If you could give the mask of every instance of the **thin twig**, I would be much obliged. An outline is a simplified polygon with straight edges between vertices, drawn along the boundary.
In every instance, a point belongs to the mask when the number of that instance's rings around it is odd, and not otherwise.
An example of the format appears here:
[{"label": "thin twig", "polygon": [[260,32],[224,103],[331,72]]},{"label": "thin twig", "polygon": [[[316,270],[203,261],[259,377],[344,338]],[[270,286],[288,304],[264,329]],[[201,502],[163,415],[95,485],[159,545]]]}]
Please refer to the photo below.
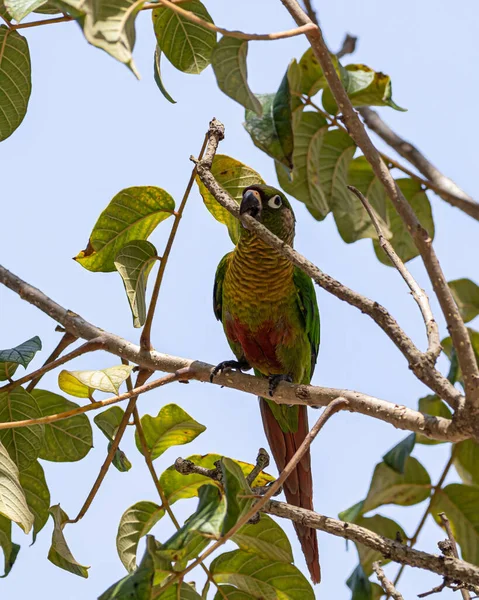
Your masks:
[{"label": "thin twig", "polygon": [[308,15],[311,20],[315,25],[319,26],[319,22],[316,11],[315,11],[311,0],[303,0],[306,11]]},{"label": "thin twig", "polygon": [[[66,348],[77,340],[76,336],[73,335],[68,332],[65,332],[57,346],[46,360],[43,366],[44,367],[48,365],[52,362],[57,359]],[[31,380],[30,384],[26,387],[26,391],[30,392],[34,389],[41,379],[44,373],[40,373],[40,374]]]},{"label": "thin twig", "polygon": [[[383,185],[389,198],[404,222],[420,254],[445,318],[456,351],[464,380],[466,393],[466,409],[479,413],[479,369],[468,333],[432,245],[432,240],[429,234],[419,221],[411,206],[402,193],[369,137],[364,125],[353,107],[345,89],[335,70],[328,48],[323,38],[320,26],[306,34],[314,54],[319,62],[349,133],[372,167],[373,171]],[[299,26],[312,22],[296,0],[280,0]]]},{"label": "thin twig", "polygon": [[166,589],[180,577],[183,577],[225,543],[255,515],[262,509],[295,469],[297,465],[308,450],[315,438],[331,416],[347,407],[348,401],[344,398],[336,398],[326,407],[321,415],[306,436],[302,443],[284,469],[276,481],[274,481],[264,496],[255,503],[236,523],[230,530],[211,546],[207,548],[204,552],[179,574],[168,581],[168,583],[159,590],[157,594],[152,596],[153,598],[157,597],[159,593],[163,593]]},{"label": "thin twig", "polygon": [[[122,419],[116,431],[106,458],[94,483],[91,490],[78,514],[75,518],[68,521],[70,523],[77,523],[85,515],[94,499],[105,477],[112,462],[121,440],[128,424],[129,420],[135,409],[138,395],[131,397],[123,415]],[[141,369],[138,373],[136,381],[136,386],[142,386],[151,375],[150,371]]]},{"label": "thin twig", "polygon": [[[103,349],[103,340],[101,336],[88,341],[76,349],[60,358],[57,359],[50,362],[50,357],[42,367],[31,373],[0,388],[0,392],[8,392],[25,383],[31,380],[36,383],[44,374],[84,354],[102,349]],[[68,333],[64,335],[68,335],[76,339],[75,335]],[[28,391],[32,390],[34,386],[29,386]],[[52,356],[57,351],[55,350]]]},{"label": "thin twig", "polygon": [[[324,406],[338,396],[346,397],[350,403],[348,409],[389,423],[400,429],[421,433],[432,439],[457,442],[473,437],[479,439],[479,425],[473,421],[462,423],[460,427],[449,419],[426,415],[405,406],[385,401],[357,391],[313,386],[299,385],[283,382],[278,385],[273,400],[278,403],[317,406]],[[106,351],[153,371],[162,371],[173,374],[185,369],[185,379],[190,378],[198,381],[209,382],[213,365],[204,362],[170,355],[154,351],[144,353],[138,345],[97,327],[79,315],[67,310],[39,290],[10,272],[0,265],[0,282],[16,293],[23,299],[38,308],[76,336],[87,340],[102,337]],[[238,372],[232,371],[220,374],[214,379],[214,384],[228,387],[262,397],[267,397],[269,392],[267,380]],[[364,301],[363,308],[369,309],[368,300],[358,295]],[[460,401],[460,393],[452,387]],[[340,283],[332,280],[333,286]]]},{"label": "thin twig", "polygon": [[461,404],[462,396],[442,374],[434,368],[434,362],[429,354],[421,352],[385,308],[378,303],[365,297],[350,289],[323,272],[314,264],[276,236],[257,220],[247,214],[240,216],[238,205],[227,192],[217,182],[210,170],[212,159],[220,141],[224,136],[224,128],[220,122],[215,119],[210,124],[211,133],[203,161],[197,163],[198,174],[202,182],[216,200],[234,216],[240,219],[243,225],[269,246],[287,258],[308,275],[320,286],[340,299],[368,314],[385,332],[407,359],[411,369],[418,378],[432,389],[441,398],[447,401],[455,409]]},{"label": "thin twig", "polygon": [[441,347],[439,329],[432,312],[427,295],[424,290],[420,287],[397,254],[391,244],[385,237],[378,219],[368,200],[358,189],[353,186],[347,185],[348,189],[354,193],[361,202],[368,213],[377,233],[379,244],[398,271],[410,289],[413,297],[417,304],[421,312],[426,328],[428,343],[428,348],[427,353],[434,362],[441,352]]},{"label": "thin twig", "polygon": [[0,16],[5,23],[9,29],[12,29],[12,25],[10,21],[2,14],[0,14]]},{"label": "thin twig", "polygon": [[267,468],[270,463],[270,458],[268,452],[264,448],[260,448],[257,456],[255,465],[251,472],[250,472],[246,478],[247,481],[250,486],[252,485],[254,481],[263,470]]},{"label": "thin twig", "polygon": [[412,144],[401,137],[386,124],[377,112],[368,107],[361,107],[358,110],[364,120],[365,124],[381,138],[399,154],[417,168],[426,178],[430,187],[443,199],[453,206],[459,208],[472,217],[479,221],[479,203],[475,201],[466,193],[453,181],[438,170],[424,155],[419,149]]},{"label": "thin twig", "polygon": [[[439,516],[445,529],[449,539],[453,556],[459,560],[459,555],[457,546],[451,527],[450,522],[448,518],[444,512],[440,512]],[[463,600],[470,600],[470,595],[469,591],[465,589],[460,589]]]},{"label": "thin twig", "polygon": [[[161,260],[152,294],[146,319],[143,328],[140,340],[140,346],[147,351],[152,349],[151,340],[151,328],[164,274],[168,260],[175,238],[189,195],[196,176],[196,165],[193,169],[182,199],[180,206],[174,217],[174,222]],[[201,158],[205,150],[208,138],[208,132],[205,136],[200,152]]]},{"label": "thin twig", "polygon": [[372,567],[377,576],[380,583],[385,592],[391,597],[395,600],[404,600],[403,597],[395,587],[393,583],[388,579],[380,565],[381,565],[380,561],[375,561],[372,565]]}]

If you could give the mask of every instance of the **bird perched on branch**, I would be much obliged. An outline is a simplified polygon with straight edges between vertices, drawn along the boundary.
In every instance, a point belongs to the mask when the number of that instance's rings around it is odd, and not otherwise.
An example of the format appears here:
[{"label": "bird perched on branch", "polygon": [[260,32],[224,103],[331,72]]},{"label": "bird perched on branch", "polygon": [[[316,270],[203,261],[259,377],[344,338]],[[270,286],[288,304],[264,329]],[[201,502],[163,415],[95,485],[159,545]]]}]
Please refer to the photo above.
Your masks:
[{"label": "bird perched on branch", "polygon": [[[276,387],[282,380],[309,385],[315,366],[320,342],[320,325],[319,312],[313,282],[306,274],[248,230],[241,227],[239,240],[234,250],[224,256],[217,268],[214,287],[214,313],[223,325],[228,342],[237,360],[223,361],[212,371],[212,378],[227,367],[245,370],[253,368],[256,375],[269,378],[269,393],[272,398]],[[260,398],[261,414],[266,435],[279,472],[283,470],[308,433],[307,407],[280,405],[269,399]],[[290,204],[282,192],[268,185],[253,185],[244,189],[240,208],[240,215],[248,214],[259,221],[282,240],[292,246],[295,234],[295,216]],[[303,508],[313,510],[313,489],[309,451],[284,483],[287,502]],[[320,583],[320,570],[316,530],[295,523],[295,527],[313,582]]]}]

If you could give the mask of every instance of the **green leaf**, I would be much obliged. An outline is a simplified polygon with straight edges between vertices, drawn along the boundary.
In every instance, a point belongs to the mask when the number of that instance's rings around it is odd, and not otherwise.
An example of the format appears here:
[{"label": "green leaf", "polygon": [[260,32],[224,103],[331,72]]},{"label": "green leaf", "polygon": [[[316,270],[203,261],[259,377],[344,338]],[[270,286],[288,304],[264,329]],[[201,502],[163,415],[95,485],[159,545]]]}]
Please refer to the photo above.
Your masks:
[{"label": "green leaf", "polygon": [[256,96],[262,106],[262,116],[258,116],[254,111],[246,110],[244,126],[251,137],[254,144],[264,152],[290,169],[293,168],[292,158],[294,146],[292,124],[291,97],[287,72],[283,78],[276,94],[268,94]]},{"label": "green leaf", "polygon": [[479,286],[469,279],[462,278],[448,282],[451,291],[460,311],[462,317],[465,322],[468,322],[475,318],[479,313]]},{"label": "green leaf", "polygon": [[21,365],[26,368],[34,357],[36,353],[42,349],[41,339],[37,336],[34,337],[13,348],[0,351],[0,362],[9,362]]},{"label": "green leaf", "polygon": [[[448,419],[452,419],[452,413],[445,403],[435,395],[429,395],[419,399],[418,404],[418,409],[421,413],[433,416],[439,416]],[[434,445],[444,443],[446,443],[431,439],[421,434],[417,434],[416,438],[416,442],[425,445]]]},{"label": "green leaf", "polygon": [[[445,353],[451,361],[451,368],[454,361],[458,360],[453,347],[451,338],[447,337],[441,341],[441,345]],[[477,362],[479,363],[479,333],[471,328],[467,328],[469,336]],[[455,380],[462,383],[462,373],[459,367],[457,365],[457,370],[455,374]]]},{"label": "green leaf", "polygon": [[220,462],[222,474],[222,482],[225,493],[227,506],[227,513],[223,525],[223,530],[222,534],[225,535],[251,507],[253,502],[253,498],[243,498],[240,496],[248,495],[252,496],[252,491],[240,466],[235,462],[229,458],[223,457]]},{"label": "green leaf", "polygon": [[[219,154],[215,156],[211,170],[212,175],[225,191],[229,193],[238,204],[241,202],[243,189],[251,185],[265,183],[258,173],[246,165],[228,156]],[[240,223],[231,213],[221,206],[197,177],[196,180],[205,205],[214,218],[227,226],[230,237],[235,245],[239,238],[239,233]]]},{"label": "green leaf", "polygon": [[[124,415],[124,410],[118,406],[114,406],[98,414],[94,418],[95,423],[103,433],[109,441],[108,448],[108,453]],[[126,472],[131,469],[131,464],[125,454],[124,454],[119,447],[116,451],[112,462],[117,469],[121,472]]]},{"label": "green leaf", "polygon": [[379,506],[386,504],[397,504],[403,506],[408,506],[419,503],[429,497],[431,490],[431,480],[425,468],[414,457],[407,457],[404,474],[397,473],[385,463],[379,463],[376,467],[374,471],[368,494],[364,502],[363,511],[365,513]]},{"label": "green leaf", "polygon": [[[353,106],[357,107],[364,106],[388,106],[404,113],[407,109],[400,108],[392,99],[392,86],[390,77],[380,72],[376,72],[365,65],[359,64],[351,64],[341,69],[342,81],[344,86]],[[322,102],[325,109],[332,114],[336,114],[338,111],[337,105],[331,92],[328,86],[323,93]]]},{"label": "green leaf", "polygon": [[228,585],[221,585],[221,592],[219,591],[215,594],[214,600],[224,600],[225,597],[229,600],[254,600],[254,596],[242,591],[235,587]]},{"label": "green leaf", "polygon": [[373,600],[373,596],[372,585],[362,567],[360,563],[350,576],[346,582],[352,593],[351,600]]},{"label": "green leaf", "polygon": [[201,600],[201,597],[191,585],[182,582],[180,589],[178,590],[178,584],[174,584],[169,587],[165,592],[155,598],[158,600]]},{"label": "green leaf", "polygon": [[29,533],[34,523],[34,516],[28,507],[24,492],[19,481],[19,472],[17,466],[11,459],[5,447],[0,442],[0,514],[16,523],[22,528],[25,533]]},{"label": "green leaf", "polygon": [[39,462],[35,461],[26,469],[21,472],[19,476],[19,481],[23,489],[28,507],[34,516],[33,533],[33,544],[35,542],[37,535],[44,527],[49,517],[50,495],[43,468]]},{"label": "green leaf", "polygon": [[150,600],[155,576],[155,554],[157,547],[156,542],[152,536],[147,536],[147,546],[139,567],[134,571],[107,589],[97,600]]},{"label": "green leaf", "polygon": [[[160,483],[163,489],[168,502],[171,504],[181,499],[191,498],[198,495],[198,490],[202,485],[211,484],[221,487],[220,484],[205,476],[197,474],[193,474],[185,475],[178,473],[173,465],[163,472],[160,478]],[[215,468],[215,462],[219,461],[222,457],[217,454],[209,454],[205,455],[192,455],[187,458],[196,465],[211,469]],[[269,474],[262,472],[253,482],[253,487],[261,487],[275,480]],[[254,465],[240,461],[235,461],[241,468],[244,474],[248,475],[254,467]]]},{"label": "green leaf", "polygon": [[26,114],[31,91],[31,67],[29,49],[27,40],[16,31],[10,29],[4,25],[0,25],[0,141],[7,139],[20,125]]},{"label": "green leaf", "polygon": [[[88,416],[80,414],[44,426],[44,439],[38,458],[55,462],[75,462],[85,457],[93,446],[92,430]],[[76,409],[79,405],[66,399],[59,395],[45,390],[33,389],[32,394],[36,401],[42,416],[48,416]]]},{"label": "green leaf", "polygon": [[464,483],[472,485],[473,484],[479,486],[479,444],[471,439],[469,439],[455,444],[454,451],[454,465]]},{"label": "green leaf", "polygon": [[240,549],[256,554],[266,559],[288,563],[292,563],[294,560],[290,543],[288,537],[282,529],[272,518],[265,514],[261,514],[259,522],[254,524],[248,523],[241,528],[231,539],[238,545]]},{"label": "green leaf", "polygon": [[69,519],[68,515],[64,512],[59,504],[49,508],[54,522],[54,527],[52,537],[52,543],[48,555],[48,560],[58,567],[81,577],[88,578],[88,567],[83,566],[76,561],[71,552],[66,542],[63,532],[64,526]]},{"label": "green leaf", "polygon": [[[300,92],[310,97],[314,96],[319,90],[326,88],[328,84],[321,67],[311,47],[309,47],[299,61],[299,66],[301,77]],[[336,70],[339,74],[338,60],[335,55],[330,55]]]},{"label": "green leaf", "polygon": [[90,397],[93,391],[97,390],[108,393],[113,393],[117,395],[122,384],[129,376],[134,366],[121,364],[101,370],[71,371],[62,370],[59,375],[58,380],[58,384],[61,390],[71,395],[82,398],[86,398]]},{"label": "green leaf", "polygon": [[431,513],[437,522],[441,524],[438,514],[443,511],[450,521],[455,540],[459,543],[463,560],[479,566],[479,487],[460,484],[450,484],[436,493],[431,503]]},{"label": "green leaf", "polygon": [[218,86],[224,93],[247,109],[253,111],[260,117],[262,113],[262,108],[261,104],[248,86],[247,77],[247,66],[246,61],[248,49],[248,41],[229,37],[222,37],[214,49],[211,57],[211,61],[217,82]]},{"label": "green leaf", "polygon": [[[427,230],[432,240],[435,231],[430,202],[420,183],[412,179],[405,178],[395,180],[400,189],[410,204],[422,226]],[[389,199],[388,197],[386,200],[389,223],[389,228],[392,234],[392,236],[389,241],[403,262],[406,262],[419,255],[419,253],[404,223]],[[377,241],[374,241],[374,250],[379,261],[388,266],[392,266],[392,264],[387,256],[380,247]]]},{"label": "green leaf", "polygon": [[151,186],[139,186],[124,189],[115,196],[100,216],[93,229],[86,249],[82,251],[74,258],[85,268],[92,271],[110,272],[115,270],[114,260],[121,249],[132,240],[146,240],[159,223],[173,214],[175,206],[173,198],[163,189]]},{"label": "green leaf", "polygon": [[11,22],[11,16],[7,10],[5,5],[4,0],[0,0],[0,17],[3,17],[6,21]]},{"label": "green leaf", "polygon": [[359,502],[347,509],[343,511],[338,514],[338,519],[349,522],[356,522],[357,518],[364,512],[363,510],[364,504],[364,500]]},{"label": "green leaf", "polygon": [[13,543],[11,537],[12,521],[0,514],[0,547],[2,548],[4,555],[4,574],[0,576],[2,578],[7,576],[11,570],[21,547],[17,544]]},{"label": "green leaf", "polygon": [[[216,32],[211,31],[198,24],[192,22],[181,15],[164,6],[154,10],[152,15],[155,33],[158,45],[162,51],[174,66],[181,71],[192,74],[199,74],[210,64],[211,56],[216,44]],[[181,8],[191,12],[207,22],[213,23],[212,18],[203,4],[198,0],[189,0],[181,3]]]},{"label": "green leaf", "polygon": [[[21,471],[25,469],[34,461],[38,458],[40,450],[43,444],[44,434],[44,425],[35,425],[33,426],[0,430],[0,442],[4,445],[12,459]],[[12,422],[42,417],[42,415],[35,398],[21,387],[18,387],[10,392],[0,392],[0,422]]]},{"label": "green leaf", "polygon": [[416,434],[412,433],[405,438],[384,455],[383,458],[384,463],[398,473],[404,474],[406,461],[411,454],[414,448],[416,440]]},{"label": "green leaf", "polygon": [[161,75],[161,70],[160,66],[161,58],[161,50],[157,44],[156,46],[154,56],[154,79],[159,89],[163,95],[170,103],[175,104],[176,102],[169,94],[164,86]]},{"label": "green leaf", "polygon": [[322,146],[325,135],[328,129],[328,124],[325,118],[317,112],[303,112],[299,118],[294,128],[294,145],[293,160],[294,168],[290,175],[281,163],[275,162],[276,172],[281,187],[289,194],[304,203],[315,218],[322,221],[330,211],[329,202],[319,180],[319,151]]},{"label": "green leaf", "polygon": [[282,562],[277,562],[240,550],[236,550],[221,555],[214,559],[210,566],[210,571],[217,583],[222,584],[233,584],[241,590],[246,592],[258,599],[264,598],[282,600],[314,600],[314,592],[308,581],[294,565]]},{"label": "green leaf", "polygon": [[148,533],[152,528],[163,516],[165,512],[162,508],[153,502],[145,501],[140,501],[128,508],[122,515],[119,525],[116,540],[116,545],[119,557],[128,572],[132,573],[136,568],[136,557],[139,540]]},{"label": "green leaf", "polygon": [[11,380],[17,369],[19,365],[17,363],[9,362],[0,362],[0,381]]},{"label": "green leaf", "polygon": [[[371,517],[360,517],[355,522],[357,525],[365,528],[389,539],[396,540],[398,535],[404,542],[408,539],[402,527],[397,523],[391,519],[379,515],[375,515]],[[373,571],[372,564],[379,559],[384,565],[391,560],[385,557],[380,553],[362,544],[356,543],[360,562],[367,576],[371,575]]]},{"label": "green leaf", "polygon": [[45,0],[4,0],[4,4],[10,15],[18,22],[19,22],[29,14],[39,8],[43,4],[45,3]]},{"label": "green leaf", "polygon": [[[148,448],[150,450],[151,458],[154,460],[160,456],[171,446],[183,445],[192,441],[199,435],[206,430],[206,427],[197,422],[187,413],[182,408],[175,404],[169,404],[161,408],[156,418],[146,414],[141,418],[141,422]],[[140,440],[137,431],[135,437],[137,447],[141,453],[142,451]]]},{"label": "green leaf", "polygon": [[182,527],[157,550],[158,555],[172,561],[187,561],[199,555],[213,539],[219,539],[226,513],[226,505],[218,488],[213,485],[204,485],[198,489],[199,501],[197,510],[190,516]]},{"label": "green leaf", "polygon": [[119,61],[127,65],[137,77],[139,77],[132,58],[132,53],[135,42],[135,19],[143,3],[138,0],[116,0],[112,2],[105,0],[53,0],[52,4],[75,18],[82,28],[85,37],[90,44],[103,50]]},{"label": "green leaf", "polygon": [[35,13],[50,15],[58,14],[61,12],[52,2],[48,1],[43,1],[43,2],[39,7],[34,10]]},{"label": "green leaf", "polygon": [[134,240],[124,246],[116,256],[114,262],[115,267],[122,278],[132,313],[134,326],[136,328],[142,327],[146,319],[146,299],[145,299],[148,276],[157,258],[157,251],[154,245],[146,240]]}]

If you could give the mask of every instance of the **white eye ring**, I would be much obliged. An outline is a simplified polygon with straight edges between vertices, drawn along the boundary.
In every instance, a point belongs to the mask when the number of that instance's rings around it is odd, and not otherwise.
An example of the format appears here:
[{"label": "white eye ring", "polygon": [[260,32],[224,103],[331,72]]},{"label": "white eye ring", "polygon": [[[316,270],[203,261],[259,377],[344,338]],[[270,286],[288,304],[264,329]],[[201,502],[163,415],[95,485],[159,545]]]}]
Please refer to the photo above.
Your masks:
[{"label": "white eye ring", "polygon": [[280,196],[278,195],[276,195],[274,196],[268,200],[268,206],[275,209],[279,208],[282,204],[282,201]]}]

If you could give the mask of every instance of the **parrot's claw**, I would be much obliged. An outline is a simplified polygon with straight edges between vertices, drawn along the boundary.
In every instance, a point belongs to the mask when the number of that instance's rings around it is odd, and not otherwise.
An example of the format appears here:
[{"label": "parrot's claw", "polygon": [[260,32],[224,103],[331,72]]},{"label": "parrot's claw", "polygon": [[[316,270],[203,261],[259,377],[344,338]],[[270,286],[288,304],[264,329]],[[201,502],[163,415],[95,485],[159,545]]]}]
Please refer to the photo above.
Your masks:
[{"label": "parrot's claw", "polygon": [[292,377],[288,374],[276,374],[278,375],[273,375],[269,376],[269,393],[270,397],[273,397],[273,395],[280,382],[285,381],[292,383]]},{"label": "parrot's claw", "polygon": [[234,360],[226,360],[228,361],[223,361],[213,368],[210,375],[210,383],[212,383],[215,376],[222,372],[226,370],[233,369],[240,370],[238,371],[249,370],[251,367],[247,363]]}]

